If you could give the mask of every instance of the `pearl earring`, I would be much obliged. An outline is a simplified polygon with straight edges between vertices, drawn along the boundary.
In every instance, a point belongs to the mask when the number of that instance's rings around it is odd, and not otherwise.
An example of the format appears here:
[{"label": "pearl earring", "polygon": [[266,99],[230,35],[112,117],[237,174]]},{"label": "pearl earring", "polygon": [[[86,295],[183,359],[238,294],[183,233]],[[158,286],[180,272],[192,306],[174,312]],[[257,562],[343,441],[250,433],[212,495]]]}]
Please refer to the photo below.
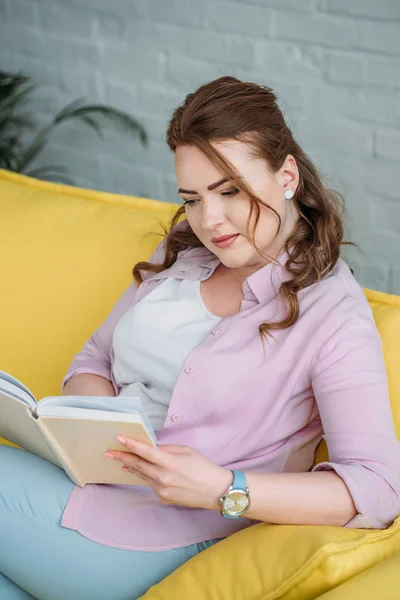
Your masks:
[{"label": "pearl earring", "polygon": [[284,195],[287,200],[289,200],[294,197],[294,192],[292,190],[288,189],[289,190],[286,190]]}]

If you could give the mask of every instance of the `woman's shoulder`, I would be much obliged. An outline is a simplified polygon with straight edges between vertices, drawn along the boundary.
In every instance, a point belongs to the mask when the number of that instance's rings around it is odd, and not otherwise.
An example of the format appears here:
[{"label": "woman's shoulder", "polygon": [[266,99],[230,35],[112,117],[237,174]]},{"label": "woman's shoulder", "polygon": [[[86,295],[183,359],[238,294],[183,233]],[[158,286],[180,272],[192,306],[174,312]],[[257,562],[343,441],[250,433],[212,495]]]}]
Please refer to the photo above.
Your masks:
[{"label": "woman's shoulder", "polygon": [[306,310],[312,311],[319,316],[319,322],[327,327],[333,321],[343,324],[360,316],[364,319],[373,320],[373,313],[362,287],[351,271],[349,266],[344,259],[339,258],[334,267],[330,272],[319,281],[310,286],[310,293],[304,295],[304,305]]},{"label": "woman's shoulder", "polygon": [[349,266],[343,259],[339,259],[331,273],[319,282],[318,289],[314,306],[310,306],[310,314],[315,313],[319,315],[314,357],[312,361],[314,372],[321,359],[323,365],[332,364],[340,357],[346,360],[348,365],[354,364],[354,357],[361,356],[360,361],[365,360],[381,361],[382,340],[370,305],[361,285],[351,271]]},{"label": "woman's shoulder", "polygon": [[339,299],[348,300],[361,300],[366,299],[364,292],[361,285],[358,281],[345,260],[340,257],[331,271],[310,286],[310,291],[318,297],[327,298],[331,297],[332,301],[336,303]]},{"label": "woman's shoulder", "polygon": [[332,284],[339,288],[342,291],[343,295],[356,300],[367,301],[362,287],[355,276],[352,272],[349,265],[343,258],[339,258],[332,272],[333,278]]}]

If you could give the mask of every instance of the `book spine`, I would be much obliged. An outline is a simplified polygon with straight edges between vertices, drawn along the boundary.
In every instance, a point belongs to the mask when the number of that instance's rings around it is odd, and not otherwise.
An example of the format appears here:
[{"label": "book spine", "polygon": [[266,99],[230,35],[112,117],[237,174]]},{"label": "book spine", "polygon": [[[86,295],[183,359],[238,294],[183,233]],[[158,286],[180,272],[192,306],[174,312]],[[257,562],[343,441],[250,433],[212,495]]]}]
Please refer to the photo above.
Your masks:
[{"label": "book spine", "polygon": [[80,487],[85,487],[85,482],[80,481],[77,475],[69,458],[62,449],[56,439],[38,416],[37,424],[43,436],[51,447],[54,453],[57,457],[62,467],[66,473],[73,482]]}]

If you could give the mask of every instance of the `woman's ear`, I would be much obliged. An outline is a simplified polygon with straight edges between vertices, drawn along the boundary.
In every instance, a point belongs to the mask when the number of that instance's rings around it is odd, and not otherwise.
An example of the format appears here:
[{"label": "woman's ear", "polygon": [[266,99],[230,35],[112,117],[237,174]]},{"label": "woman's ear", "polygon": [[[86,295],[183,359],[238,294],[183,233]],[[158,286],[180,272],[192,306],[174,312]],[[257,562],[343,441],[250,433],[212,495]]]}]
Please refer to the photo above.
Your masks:
[{"label": "woman's ear", "polygon": [[298,185],[299,179],[299,173],[296,161],[292,155],[288,154],[279,172],[282,184],[285,189],[289,186],[292,191],[295,192]]}]

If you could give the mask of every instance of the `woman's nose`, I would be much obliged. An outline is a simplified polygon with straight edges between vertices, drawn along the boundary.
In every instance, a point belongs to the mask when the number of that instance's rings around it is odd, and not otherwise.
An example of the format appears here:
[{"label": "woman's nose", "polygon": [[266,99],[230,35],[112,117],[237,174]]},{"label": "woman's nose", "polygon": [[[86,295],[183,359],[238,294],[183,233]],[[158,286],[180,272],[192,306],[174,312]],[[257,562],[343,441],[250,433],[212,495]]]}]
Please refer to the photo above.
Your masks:
[{"label": "woman's nose", "polygon": [[221,204],[217,201],[212,202],[203,202],[202,209],[202,215],[201,224],[203,229],[211,231],[215,230],[219,225],[225,221],[225,216]]}]

